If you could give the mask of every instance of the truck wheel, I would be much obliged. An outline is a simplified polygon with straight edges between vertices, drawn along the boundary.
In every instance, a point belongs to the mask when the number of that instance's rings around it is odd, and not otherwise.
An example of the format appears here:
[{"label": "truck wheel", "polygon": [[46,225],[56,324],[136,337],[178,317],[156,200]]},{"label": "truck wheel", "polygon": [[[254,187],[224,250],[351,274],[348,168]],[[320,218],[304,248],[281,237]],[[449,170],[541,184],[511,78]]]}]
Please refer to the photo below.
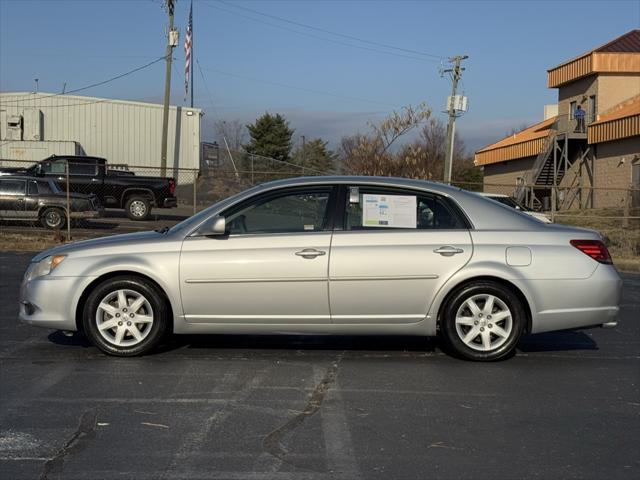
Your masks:
[{"label": "truck wheel", "polygon": [[151,207],[149,199],[141,196],[133,196],[128,198],[126,202],[125,207],[126,212],[129,219],[137,221],[146,220],[149,218],[151,211]]},{"label": "truck wheel", "polygon": [[40,216],[40,220],[42,225],[46,228],[53,229],[61,229],[65,226],[66,222],[66,215],[64,211],[60,208],[55,207],[51,207],[43,210]]}]

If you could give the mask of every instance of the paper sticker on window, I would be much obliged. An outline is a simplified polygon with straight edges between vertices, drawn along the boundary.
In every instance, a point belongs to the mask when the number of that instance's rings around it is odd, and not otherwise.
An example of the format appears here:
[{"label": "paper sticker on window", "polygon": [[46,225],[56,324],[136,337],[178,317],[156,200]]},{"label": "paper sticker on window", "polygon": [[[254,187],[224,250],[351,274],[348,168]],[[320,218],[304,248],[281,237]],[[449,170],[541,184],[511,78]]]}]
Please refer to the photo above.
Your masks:
[{"label": "paper sticker on window", "polygon": [[309,225],[310,224],[305,224],[304,226],[304,230],[306,231],[310,231],[314,230],[314,226],[313,224]]},{"label": "paper sticker on window", "polygon": [[363,206],[362,225],[368,227],[409,228],[416,229],[417,217],[416,219],[417,205],[416,196],[385,195],[363,194]]}]

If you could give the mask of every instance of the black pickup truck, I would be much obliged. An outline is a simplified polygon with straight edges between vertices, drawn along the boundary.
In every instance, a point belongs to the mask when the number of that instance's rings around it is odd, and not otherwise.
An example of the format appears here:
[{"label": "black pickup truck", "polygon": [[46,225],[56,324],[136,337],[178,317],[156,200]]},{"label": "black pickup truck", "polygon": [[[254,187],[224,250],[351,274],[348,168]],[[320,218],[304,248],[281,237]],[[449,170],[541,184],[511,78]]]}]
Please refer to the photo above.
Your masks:
[{"label": "black pickup truck", "polygon": [[71,191],[86,194],[95,194],[103,206],[107,208],[121,208],[125,210],[129,218],[133,220],[146,220],[149,216],[153,207],[170,208],[177,206],[177,200],[175,196],[175,179],[169,178],[136,175],[129,171],[124,170],[110,169],[105,158],[85,156],[51,156],[27,168],[0,168],[0,174],[9,175],[23,175],[49,178],[55,180],[64,191],[65,187],[67,162],[69,166],[69,183]]}]

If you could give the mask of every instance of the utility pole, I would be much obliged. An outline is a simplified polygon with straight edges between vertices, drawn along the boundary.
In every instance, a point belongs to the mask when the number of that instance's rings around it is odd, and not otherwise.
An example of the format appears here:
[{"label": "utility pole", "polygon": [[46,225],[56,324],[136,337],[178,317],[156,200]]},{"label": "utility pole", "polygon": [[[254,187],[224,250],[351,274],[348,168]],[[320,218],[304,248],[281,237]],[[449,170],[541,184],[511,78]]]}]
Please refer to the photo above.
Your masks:
[{"label": "utility pole", "polygon": [[455,66],[451,69],[444,70],[444,73],[451,72],[452,84],[452,92],[447,107],[449,118],[447,132],[447,147],[444,168],[444,182],[450,184],[452,176],[452,166],[455,135],[455,121],[457,117],[456,101],[457,87],[462,74],[465,69],[461,67],[461,61],[467,59],[467,55],[459,55],[449,59]]},{"label": "utility pole", "polygon": [[193,15],[193,0],[192,0],[190,8],[190,17],[189,21],[191,30],[191,50],[190,57],[191,55],[190,76],[191,90],[190,94],[191,96],[190,101],[190,105],[192,109],[194,106],[194,70],[195,66],[194,43]]},{"label": "utility pole", "polygon": [[161,152],[161,176],[166,176],[167,158],[168,125],[169,115],[170,89],[171,79],[172,57],[173,49],[177,44],[178,38],[177,31],[174,31],[174,8],[175,0],[166,0],[166,6],[169,18],[169,25],[167,38],[166,59],[165,88],[164,98],[163,121]]},{"label": "utility pole", "polygon": [[303,135],[301,136],[302,140],[302,161],[301,159],[302,167],[302,174],[304,175],[305,168],[306,154],[306,140],[305,135]]}]

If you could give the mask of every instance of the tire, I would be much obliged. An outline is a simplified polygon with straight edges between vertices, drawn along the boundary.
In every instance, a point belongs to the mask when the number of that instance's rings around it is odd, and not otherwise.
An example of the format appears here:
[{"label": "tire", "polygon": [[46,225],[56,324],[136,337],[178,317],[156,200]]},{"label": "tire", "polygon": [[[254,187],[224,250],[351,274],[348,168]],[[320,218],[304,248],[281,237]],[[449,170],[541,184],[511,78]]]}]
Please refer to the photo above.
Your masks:
[{"label": "tire", "polygon": [[129,219],[136,221],[140,221],[147,220],[151,213],[151,205],[150,201],[147,197],[141,196],[133,196],[128,198],[125,204],[125,210]]},{"label": "tire", "polygon": [[40,215],[40,221],[42,225],[46,228],[53,229],[55,230],[64,228],[66,224],[66,214],[64,210],[58,207],[48,207],[43,210]]},{"label": "tire", "polygon": [[490,281],[481,281],[464,285],[452,293],[446,303],[440,321],[440,332],[453,354],[468,360],[479,361],[495,361],[510,356],[514,351],[525,330],[526,324],[526,314],[521,301],[512,291],[499,283]]},{"label": "tire", "polygon": [[122,276],[109,279],[97,286],[88,296],[83,313],[83,328],[89,340],[102,351],[110,355],[125,357],[142,355],[151,351],[160,343],[168,330],[169,314],[164,297],[155,285],[143,279],[132,276]]}]

